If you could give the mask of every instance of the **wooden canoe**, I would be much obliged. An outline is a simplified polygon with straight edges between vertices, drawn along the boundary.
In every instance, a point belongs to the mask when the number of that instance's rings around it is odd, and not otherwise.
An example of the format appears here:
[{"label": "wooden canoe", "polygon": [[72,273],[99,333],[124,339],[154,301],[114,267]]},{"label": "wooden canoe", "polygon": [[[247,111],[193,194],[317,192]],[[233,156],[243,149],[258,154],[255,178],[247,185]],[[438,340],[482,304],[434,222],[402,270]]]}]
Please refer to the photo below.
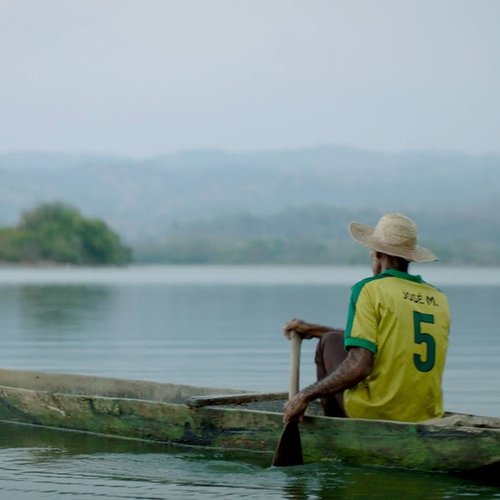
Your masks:
[{"label": "wooden canoe", "polygon": [[[0,420],[170,443],[268,452],[271,457],[283,429],[281,410],[286,394],[243,395],[244,404],[230,405],[239,391],[88,376],[44,373],[10,370],[0,370]],[[343,463],[367,466],[371,465],[453,473],[485,473],[491,477],[497,477],[500,470],[500,418],[484,417],[461,414],[447,414],[444,418],[417,424],[375,420],[330,418],[308,413],[300,427],[305,463],[339,459]],[[264,401],[278,398],[282,401]]]}]

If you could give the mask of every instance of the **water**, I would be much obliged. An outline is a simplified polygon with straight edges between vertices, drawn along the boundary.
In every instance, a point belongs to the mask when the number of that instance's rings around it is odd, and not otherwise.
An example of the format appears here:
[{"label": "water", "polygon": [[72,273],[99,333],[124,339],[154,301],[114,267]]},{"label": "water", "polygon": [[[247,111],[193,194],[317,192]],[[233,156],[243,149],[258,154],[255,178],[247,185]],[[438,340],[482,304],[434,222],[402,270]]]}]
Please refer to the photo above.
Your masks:
[{"label": "water", "polygon": [[[344,325],[350,284],[366,275],[367,268],[177,267],[149,267],[121,269],[0,269],[0,310],[3,334],[0,367],[65,372],[264,391],[287,390],[289,344],[280,331],[283,323],[293,316],[335,326]],[[10,424],[0,423],[0,498],[61,498],[84,497],[121,498],[368,498],[456,498],[461,497],[500,498],[499,488],[441,475],[346,467],[329,463],[286,469],[269,468],[269,456],[163,446]],[[416,269],[449,295],[453,316],[452,338],[444,383],[446,409],[500,417],[500,378],[497,309],[500,302],[500,269],[456,270],[431,266]],[[303,342],[301,381],[304,385],[314,380],[313,359],[314,341]]]}]

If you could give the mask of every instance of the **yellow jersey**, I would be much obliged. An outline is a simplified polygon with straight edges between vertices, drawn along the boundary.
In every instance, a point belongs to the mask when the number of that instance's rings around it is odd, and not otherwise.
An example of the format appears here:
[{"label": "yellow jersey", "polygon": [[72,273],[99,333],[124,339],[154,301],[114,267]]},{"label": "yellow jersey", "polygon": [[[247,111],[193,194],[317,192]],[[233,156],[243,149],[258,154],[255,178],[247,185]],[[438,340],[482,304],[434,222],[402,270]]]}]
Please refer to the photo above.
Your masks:
[{"label": "yellow jersey", "polygon": [[447,297],[438,289],[423,281],[419,276],[391,269],[353,285],[344,342],[346,350],[354,346],[366,348],[374,354],[374,365],[372,373],[354,387],[344,391],[344,403],[347,417],[367,418],[417,422],[443,415],[442,377],[447,349],[450,324],[450,315]]}]

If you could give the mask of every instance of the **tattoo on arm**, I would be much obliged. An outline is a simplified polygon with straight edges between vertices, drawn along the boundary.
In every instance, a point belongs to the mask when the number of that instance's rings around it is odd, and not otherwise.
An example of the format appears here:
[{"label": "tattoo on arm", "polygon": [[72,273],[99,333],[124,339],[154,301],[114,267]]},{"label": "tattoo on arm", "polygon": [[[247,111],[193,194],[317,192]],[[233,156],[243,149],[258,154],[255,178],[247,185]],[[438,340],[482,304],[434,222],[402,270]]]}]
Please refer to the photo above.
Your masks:
[{"label": "tattoo on arm", "polygon": [[366,349],[359,347],[352,347],[349,351],[347,358],[343,361],[335,371],[323,379],[302,390],[309,401],[339,392],[354,386],[367,377],[371,372],[373,368],[373,354]]}]

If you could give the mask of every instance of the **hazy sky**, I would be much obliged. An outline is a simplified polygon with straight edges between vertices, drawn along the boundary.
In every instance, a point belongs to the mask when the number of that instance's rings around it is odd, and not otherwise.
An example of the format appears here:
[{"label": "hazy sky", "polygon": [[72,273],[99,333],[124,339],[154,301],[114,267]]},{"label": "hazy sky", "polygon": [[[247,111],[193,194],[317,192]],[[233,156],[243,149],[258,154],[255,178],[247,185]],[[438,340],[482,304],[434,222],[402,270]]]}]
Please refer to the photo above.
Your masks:
[{"label": "hazy sky", "polygon": [[239,150],[304,147],[322,144],[340,144],[380,150],[425,149],[450,149],[471,152],[500,152],[500,0],[51,0],[0,0],[0,151],[36,149],[76,152],[107,152],[140,156],[200,147]]}]

